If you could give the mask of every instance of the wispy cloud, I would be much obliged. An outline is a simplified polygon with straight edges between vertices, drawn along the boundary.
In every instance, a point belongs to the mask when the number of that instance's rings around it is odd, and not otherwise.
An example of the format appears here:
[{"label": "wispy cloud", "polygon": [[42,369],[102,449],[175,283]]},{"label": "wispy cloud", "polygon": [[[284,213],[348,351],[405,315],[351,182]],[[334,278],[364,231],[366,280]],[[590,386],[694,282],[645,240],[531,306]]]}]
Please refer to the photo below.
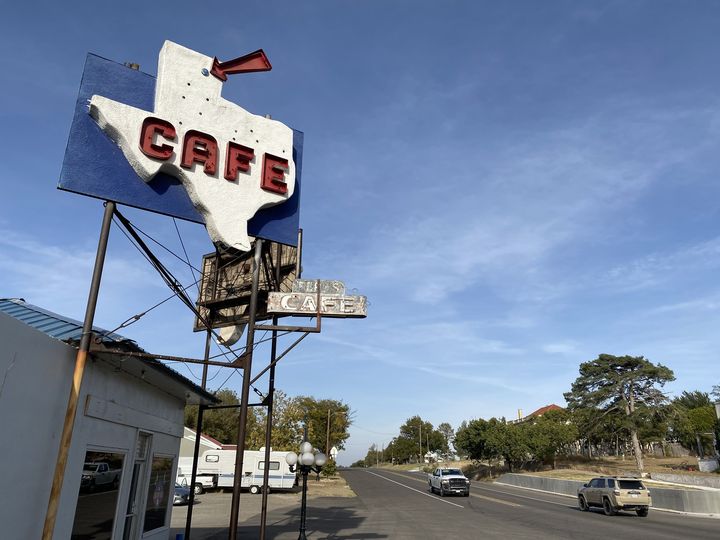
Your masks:
[{"label": "wispy cloud", "polygon": [[[699,148],[692,144],[679,145],[670,133],[674,124],[685,122],[701,122],[707,110],[660,112],[612,102],[605,110],[567,126],[539,134],[529,133],[498,155],[484,156],[481,149],[473,162],[487,158],[480,170],[469,167],[448,179],[434,181],[427,171],[420,172],[417,184],[437,187],[437,196],[420,201],[412,192],[407,195],[408,206],[388,215],[389,220],[373,227],[367,249],[372,249],[372,257],[362,252],[356,265],[357,281],[401,285],[415,302],[437,305],[454,294],[486,284],[508,299],[543,303],[562,296],[574,288],[574,283],[561,281],[548,269],[549,262],[566,246],[575,246],[591,238],[599,242],[608,232],[608,220],[630,207],[666,170],[680,162],[687,162]],[[646,278],[643,272],[653,261],[649,260],[634,268],[608,269],[608,279],[633,271],[639,284]],[[437,149],[439,155],[454,153],[448,145]],[[709,130],[714,115],[709,115],[705,124]]]}]

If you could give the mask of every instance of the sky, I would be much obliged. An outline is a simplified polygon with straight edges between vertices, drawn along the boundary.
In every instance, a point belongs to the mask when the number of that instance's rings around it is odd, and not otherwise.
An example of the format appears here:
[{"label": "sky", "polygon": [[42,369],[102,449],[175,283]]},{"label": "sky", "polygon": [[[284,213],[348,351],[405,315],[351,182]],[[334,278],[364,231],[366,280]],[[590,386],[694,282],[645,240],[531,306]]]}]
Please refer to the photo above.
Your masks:
[{"label": "sky", "polygon": [[[720,182],[720,4],[710,1],[338,1],[303,2],[3,2],[0,24],[0,159],[0,297],[17,298],[82,321],[103,210],[101,201],[56,190],[86,53],[91,52],[118,62],[136,62],[145,73],[157,74],[157,54],[166,39],[225,61],[263,47],[273,65],[272,72],[232,76],[222,95],[256,114],[268,114],[305,134],[300,224],[304,231],[303,278],[339,279],[369,299],[368,319],[323,321],[322,334],[309,336],[279,364],[276,385],[286,393],[342,400],[353,408],[352,434],[338,460],[344,465],[363,457],[371,444],[386,445],[411,415],[457,427],[464,420],[525,414],[550,403],[562,405],[580,364],[601,354],[639,355],[672,368],[677,380],[665,386],[671,396],[720,384]],[[117,228],[112,230],[95,323],[110,330],[169,296],[169,290]],[[120,332],[153,353],[201,358],[204,338],[192,332],[192,314],[174,299]],[[203,226],[122,207],[132,222],[181,255],[179,233],[194,265],[213,248]],[[211,369],[208,387],[241,390],[242,373]],[[171,257],[162,257],[186,286],[194,280],[186,268]],[[253,361],[257,369],[267,363],[268,347],[260,346]],[[198,369],[172,363],[178,371],[198,383]]]}]

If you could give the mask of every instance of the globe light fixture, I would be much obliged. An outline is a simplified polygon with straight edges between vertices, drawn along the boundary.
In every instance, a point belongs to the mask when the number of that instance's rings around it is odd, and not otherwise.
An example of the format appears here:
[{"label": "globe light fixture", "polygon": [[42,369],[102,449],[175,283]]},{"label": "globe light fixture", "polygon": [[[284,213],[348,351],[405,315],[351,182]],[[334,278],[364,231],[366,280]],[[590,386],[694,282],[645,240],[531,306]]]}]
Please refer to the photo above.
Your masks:
[{"label": "globe light fixture", "polygon": [[298,540],[306,540],[306,517],[307,495],[307,477],[310,472],[315,472],[319,474],[322,468],[327,462],[327,458],[325,454],[321,452],[316,452],[308,441],[304,441],[300,446],[299,451],[299,455],[294,452],[289,452],[286,456],[286,461],[290,467],[291,472],[298,470],[302,475],[303,479],[301,509],[300,529]]}]

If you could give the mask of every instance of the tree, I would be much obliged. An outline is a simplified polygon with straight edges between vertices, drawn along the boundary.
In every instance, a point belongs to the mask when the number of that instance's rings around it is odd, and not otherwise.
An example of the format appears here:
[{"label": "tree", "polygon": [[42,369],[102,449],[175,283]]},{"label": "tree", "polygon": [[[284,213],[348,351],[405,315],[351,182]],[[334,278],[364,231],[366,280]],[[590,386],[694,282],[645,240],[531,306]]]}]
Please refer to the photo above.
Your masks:
[{"label": "tree", "polygon": [[712,405],[712,401],[708,393],[700,391],[683,391],[681,395],[676,398],[672,401],[673,406],[682,408],[688,410]]},{"label": "tree", "polygon": [[532,451],[528,443],[529,438],[528,435],[529,425],[525,424],[508,424],[501,420],[492,418],[488,423],[486,435],[486,446],[488,454],[492,456],[502,457],[509,468],[510,472],[513,472],[514,468],[520,466],[530,458]]},{"label": "tree", "polygon": [[712,390],[711,393],[711,395],[716,399],[714,400],[720,401],[720,385],[715,385]]},{"label": "tree", "polygon": [[707,434],[715,432],[720,428],[720,422],[716,419],[715,409],[709,394],[698,391],[690,392],[686,391],[672,401],[673,415],[670,425],[672,434],[684,447],[693,450],[697,450],[699,454],[712,453],[712,443],[706,439]]},{"label": "tree", "polygon": [[643,419],[639,411],[643,406],[649,409],[660,407],[666,403],[667,397],[657,387],[675,379],[672,370],[660,364],[656,365],[643,357],[619,356],[600,354],[596,359],[581,364],[579,368],[580,375],[572,384],[571,391],[564,394],[571,410],[582,408],[595,409],[602,416],[618,410],[624,413],[635,456],[637,467],[641,473],[644,469],[642,452],[638,431]]},{"label": "tree", "polygon": [[349,406],[341,401],[329,399],[320,400],[309,396],[301,396],[297,398],[297,405],[302,415],[303,423],[307,422],[308,432],[308,441],[316,448],[325,453],[328,440],[328,414],[329,416],[329,445],[331,449],[334,445],[338,450],[344,449],[345,442],[349,437],[349,427],[352,422],[352,412]]},{"label": "tree", "polygon": [[455,435],[452,426],[448,422],[444,422],[438,425],[437,432],[441,435],[443,440],[442,445],[443,455],[446,457],[450,455],[450,449],[453,444],[454,439]]},{"label": "tree", "polygon": [[487,433],[489,429],[489,422],[483,419],[474,419],[468,422],[463,422],[459,428],[455,436],[455,448],[471,459],[477,461],[491,459],[496,456],[491,455],[490,449],[487,444]]},{"label": "tree", "polygon": [[553,470],[556,466],[557,455],[566,455],[569,451],[570,445],[578,439],[578,429],[571,421],[570,414],[564,410],[551,410],[534,420],[529,424],[526,432],[529,449],[536,459],[544,462],[551,463]]}]

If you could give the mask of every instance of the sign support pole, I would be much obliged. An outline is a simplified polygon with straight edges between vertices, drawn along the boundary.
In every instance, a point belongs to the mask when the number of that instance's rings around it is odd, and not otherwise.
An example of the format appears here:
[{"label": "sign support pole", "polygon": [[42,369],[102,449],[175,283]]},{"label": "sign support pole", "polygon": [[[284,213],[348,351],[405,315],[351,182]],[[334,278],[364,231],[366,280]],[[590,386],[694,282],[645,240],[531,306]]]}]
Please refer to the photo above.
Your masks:
[{"label": "sign support pole", "polygon": [[[192,518],[195,493],[195,485],[197,477],[197,473],[200,443],[203,426],[204,411],[206,407],[201,403],[198,408],[198,415],[197,419],[192,468],[190,490],[186,520],[185,533],[185,539],[190,540],[191,534]],[[212,336],[212,331],[207,329],[204,357],[207,361],[209,355]],[[208,366],[204,364],[202,374],[202,389],[206,390]]]},{"label": "sign support pole", "polygon": [[251,293],[248,315],[246,350],[246,358],[243,373],[243,380],[236,455],[233,491],[228,540],[236,540],[239,514],[240,493],[242,480],[248,408],[251,372],[254,342],[255,325],[258,303],[258,296],[259,280],[263,242],[262,238],[256,238],[253,265],[253,273]]},{"label": "sign support pole", "polygon": [[[263,479],[260,530],[260,540],[265,540],[266,536],[267,504],[269,489],[269,470],[274,402],[275,380],[275,366],[273,363],[269,374],[266,428]],[[277,244],[276,251],[276,258],[277,262],[275,270],[275,279],[277,284],[280,284],[281,274],[282,244]],[[276,361],[277,353],[277,330],[272,330],[271,353],[271,363]],[[278,317],[274,315],[273,319],[273,325],[278,325]]]},{"label": "sign support pole", "polygon": [[115,209],[115,203],[106,201],[105,208],[88,299],[80,344],[77,352],[72,384],[69,395],[50,494],[42,535],[42,540],[51,540],[53,536],[69,452],[85,367],[90,347],[93,323],[97,302],[112,219]]},{"label": "sign support pole", "polygon": [[[186,515],[185,540],[190,540],[192,524],[192,518],[195,494],[195,486],[197,478],[197,470],[198,466],[200,442],[202,434],[204,414],[206,406],[200,403],[198,410],[193,458],[193,463],[191,473],[191,481],[187,517]],[[214,316],[213,310],[208,310],[207,318],[208,322],[206,333],[206,340],[204,354],[204,360],[202,372],[201,389],[207,390],[207,379],[211,344],[212,340],[212,323]],[[214,269],[213,298],[216,296],[219,271],[219,254],[216,249],[217,262]]]}]

